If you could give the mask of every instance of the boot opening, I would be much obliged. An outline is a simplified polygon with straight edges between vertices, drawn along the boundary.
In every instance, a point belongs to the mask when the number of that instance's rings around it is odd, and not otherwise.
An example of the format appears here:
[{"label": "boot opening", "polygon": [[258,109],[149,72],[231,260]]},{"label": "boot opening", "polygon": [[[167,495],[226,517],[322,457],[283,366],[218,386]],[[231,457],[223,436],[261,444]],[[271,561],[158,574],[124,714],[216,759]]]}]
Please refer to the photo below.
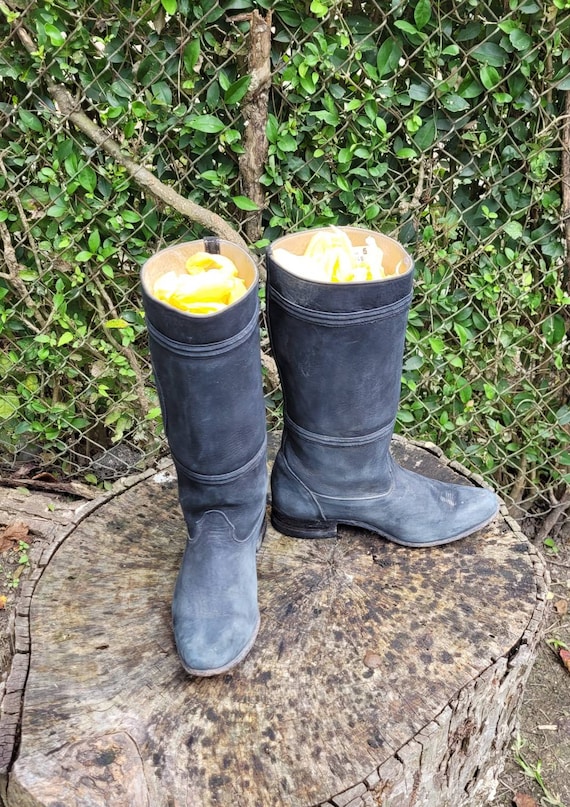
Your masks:
[{"label": "boot opening", "polygon": [[[397,275],[405,275],[413,269],[413,259],[400,243],[386,235],[362,228],[349,226],[337,227],[347,234],[354,247],[365,247],[367,238],[372,237],[383,253],[383,266],[385,274],[388,278]],[[295,255],[303,256],[313,236],[319,231],[324,232],[329,228],[315,228],[310,230],[284,236],[273,243],[271,247],[271,252],[275,249],[284,249]]]},{"label": "boot opening", "polygon": [[[202,240],[180,243],[164,249],[151,256],[143,266],[141,277],[143,287],[149,296],[154,296],[155,288],[158,279],[170,273],[174,273],[179,276],[187,275],[186,263],[194,254],[207,252],[206,243]],[[219,247],[218,254],[232,261],[237,269],[237,277],[241,279],[247,290],[257,283],[257,269],[250,255],[238,246],[227,241],[219,240]]]}]

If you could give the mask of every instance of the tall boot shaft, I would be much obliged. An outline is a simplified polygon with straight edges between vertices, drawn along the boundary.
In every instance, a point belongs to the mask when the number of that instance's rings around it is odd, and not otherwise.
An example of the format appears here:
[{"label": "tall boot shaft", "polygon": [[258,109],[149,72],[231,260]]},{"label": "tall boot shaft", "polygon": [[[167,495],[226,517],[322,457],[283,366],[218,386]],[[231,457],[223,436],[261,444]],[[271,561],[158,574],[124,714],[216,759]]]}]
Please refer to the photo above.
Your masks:
[{"label": "tall boot shaft", "polygon": [[362,246],[372,236],[384,254],[385,279],[354,283],[314,282],[291,273],[274,257],[279,247],[300,256],[316,231],[285,236],[268,248],[268,305],[271,343],[282,383],[285,415],[282,442],[272,470],[272,520],[275,527],[286,534],[306,538],[335,536],[339,523],[363,527],[405,546],[431,546],[459,539],[487,524],[497,510],[497,498],[489,491],[447,484],[404,470],[393,461],[389,448],[399,400],[405,333],[412,292],[413,261],[400,244],[389,237],[356,228],[344,227],[354,247]]},{"label": "tall boot shaft", "polygon": [[153,368],[162,411],[165,431],[173,457],[179,466],[193,473],[202,473],[206,465],[210,474],[224,474],[243,467],[264,444],[266,435],[259,343],[259,316],[257,274],[251,258],[237,246],[222,241],[222,253],[233,260],[248,288],[244,298],[216,314],[193,316],[157,300],[151,293],[153,282],[167,271],[183,270],[187,258],[203,249],[208,242],[199,241],[168,248],[151,257],[143,267],[142,288]]},{"label": "tall boot shaft", "polygon": [[[265,411],[262,387],[259,335],[257,271],[249,255],[234,245],[214,238],[171,247],[152,256],[142,268],[142,287],[152,361],[167,439],[177,472],[179,500],[189,533],[172,601],[174,638],[183,667],[192,674],[206,676],[223,673],[243,659],[253,645],[260,621],[257,599],[256,553],[264,532],[267,478]],[[192,254],[205,251],[219,252],[233,261],[248,289],[243,297],[215,314],[195,315],[181,311],[153,297],[154,281],[167,272],[186,273],[185,263]]]},{"label": "tall boot shaft", "polygon": [[[282,245],[296,254],[302,254],[311,235],[317,230],[279,239],[268,251],[268,303],[271,344],[282,380],[285,410],[292,421],[310,431],[343,438],[370,434],[392,423],[397,413],[407,317],[412,298],[413,260],[398,243],[384,236],[376,235],[388,270],[400,269],[385,281],[346,283],[318,283],[293,275],[273,260],[273,250]],[[370,231],[344,227],[356,247],[363,245]]]}]

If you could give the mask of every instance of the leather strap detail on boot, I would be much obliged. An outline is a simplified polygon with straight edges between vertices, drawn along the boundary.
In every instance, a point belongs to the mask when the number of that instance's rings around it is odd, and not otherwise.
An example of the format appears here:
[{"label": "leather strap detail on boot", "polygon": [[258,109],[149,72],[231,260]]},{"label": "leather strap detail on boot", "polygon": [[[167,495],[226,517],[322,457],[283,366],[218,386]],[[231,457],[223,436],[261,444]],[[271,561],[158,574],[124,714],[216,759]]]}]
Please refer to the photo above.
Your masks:
[{"label": "leather strap detail on boot", "polygon": [[214,254],[220,254],[220,239],[216,236],[208,236],[203,239],[204,244],[204,248],[207,253]]},{"label": "leather strap detail on boot", "polygon": [[173,340],[158,330],[151,321],[147,321],[147,329],[151,337],[161,346],[173,354],[185,357],[206,358],[224,353],[238,347],[249,338],[258,327],[258,317],[257,310],[245,327],[239,332],[226,339],[214,343],[196,344],[181,343]]},{"label": "leather strap detail on boot", "polygon": [[371,433],[363,435],[345,437],[321,434],[310,431],[298,425],[285,413],[285,424],[287,431],[291,432],[300,438],[307,441],[316,443],[325,446],[354,446],[363,445],[376,442],[392,435],[395,421],[391,421],[381,428]]},{"label": "leather strap detail on boot", "polygon": [[307,308],[288,300],[273,288],[269,287],[268,292],[271,299],[291,316],[297,319],[319,324],[330,327],[344,328],[348,325],[357,325],[380,321],[400,315],[408,310],[411,304],[412,296],[411,292],[396,302],[383,306],[379,308],[349,312],[330,312]]},{"label": "leather strap detail on boot", "polygon": [[206,485],[222,485],[230,483],[243,476],[262,462],[265,462],[267,443],[265,439],[260,448],[250,460],[242,466],[232,471],[220,474],[205,474],[194,471],[182,463],[176,456],[175,451],[171,449],[171,453],[178,470],[182,473],[189,479],[195,482]]}]

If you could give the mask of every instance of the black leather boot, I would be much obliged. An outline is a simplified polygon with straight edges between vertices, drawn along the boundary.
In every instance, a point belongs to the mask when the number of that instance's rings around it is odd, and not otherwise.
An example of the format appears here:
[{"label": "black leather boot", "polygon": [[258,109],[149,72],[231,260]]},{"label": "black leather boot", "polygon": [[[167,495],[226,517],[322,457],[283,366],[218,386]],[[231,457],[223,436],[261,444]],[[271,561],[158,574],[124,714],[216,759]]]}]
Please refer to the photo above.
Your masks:
[{"label": "black leather boot", "polygon": [[[265,409],[262,388],[258,312],[258,275],[250,256],[233,244],[215,238],[173,246],[152,256],[143,266],[141,279],[152,361],[168,441],[178,476],[179,499],[188,529],[188,538],[174,593],[172,609],[174,634],[178,652],[184,668],[193,675],[208,676],[225,672],[243,659],[251,648],[260,625],[257,598],[256,553],[264,532],[267,481]],[[153,284],[157,277],[172,269],[183,273],[188,256],[203,250],[219,252],[233,260],[248,288],[246,295],[217,314],[190,315],[152,297]]]},{"label": "black leather boot", "polygon": [[384,266],[390,276],[383,280],[344,284],[315,282],[301,278],[280,266],[272,255],[279,247],[301,256],[315,230],[285,236],[268,247],[268,305],[271,343],[282,383],[285,417],[282,441],[272,472],[272,523],[281,533],[302,538],[334,537],[339,523],[363,527],[406,547],[427,547],[455,541],[481,528],[495,516],[499,504],[495,494],[485,489],[440,482],[403,469],[392,459],[389,448],[399,401],[406,322],[412,296],[413,260],[395,240],[360,228],[344,227],[354,246],[364,246],[366,237],[373,236],[384,253]]}]

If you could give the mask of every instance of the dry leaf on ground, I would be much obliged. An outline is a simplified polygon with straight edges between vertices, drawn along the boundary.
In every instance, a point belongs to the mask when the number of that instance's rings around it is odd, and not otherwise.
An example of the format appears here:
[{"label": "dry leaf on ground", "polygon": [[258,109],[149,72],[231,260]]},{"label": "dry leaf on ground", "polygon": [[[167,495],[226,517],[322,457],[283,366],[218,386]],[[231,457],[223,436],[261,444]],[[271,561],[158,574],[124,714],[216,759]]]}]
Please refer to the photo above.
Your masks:
[{"label": "dry leaf on ground", "polygon": [[52,483],[57,483],[59,480],[52,474],[48,472],[39,472],[31,478],[35,481],[42,481]]},{"label": "dry leaf on ground", "polygon": [[538,804],[534,798],[530,795],[518,792],[513,799],[513,804],[517,807],[538,807]]},{"label": "dry leaf on ground", "polygon": [[0,595],[0,610],[5,609],[7,602],[7,596],[5,595]]},{"label": "dry leaf on ground", "polygon": [[559,649],[559,657],[567,671],[570,672],[570,651],[563,649]]},{"label": "dry leaf on ground", "polygon": [[564,599],[558,599],[554,604],[554,608],[558,615],[566,615],[568,611],[568,601]]},{"label": "dry leaf on ground", "polygon": [[4,552],[14,547],[20,541],[27,541],[29,537],[29,528],[24,522],[15,522],[6,526],[0,533],[0,552]]}]

